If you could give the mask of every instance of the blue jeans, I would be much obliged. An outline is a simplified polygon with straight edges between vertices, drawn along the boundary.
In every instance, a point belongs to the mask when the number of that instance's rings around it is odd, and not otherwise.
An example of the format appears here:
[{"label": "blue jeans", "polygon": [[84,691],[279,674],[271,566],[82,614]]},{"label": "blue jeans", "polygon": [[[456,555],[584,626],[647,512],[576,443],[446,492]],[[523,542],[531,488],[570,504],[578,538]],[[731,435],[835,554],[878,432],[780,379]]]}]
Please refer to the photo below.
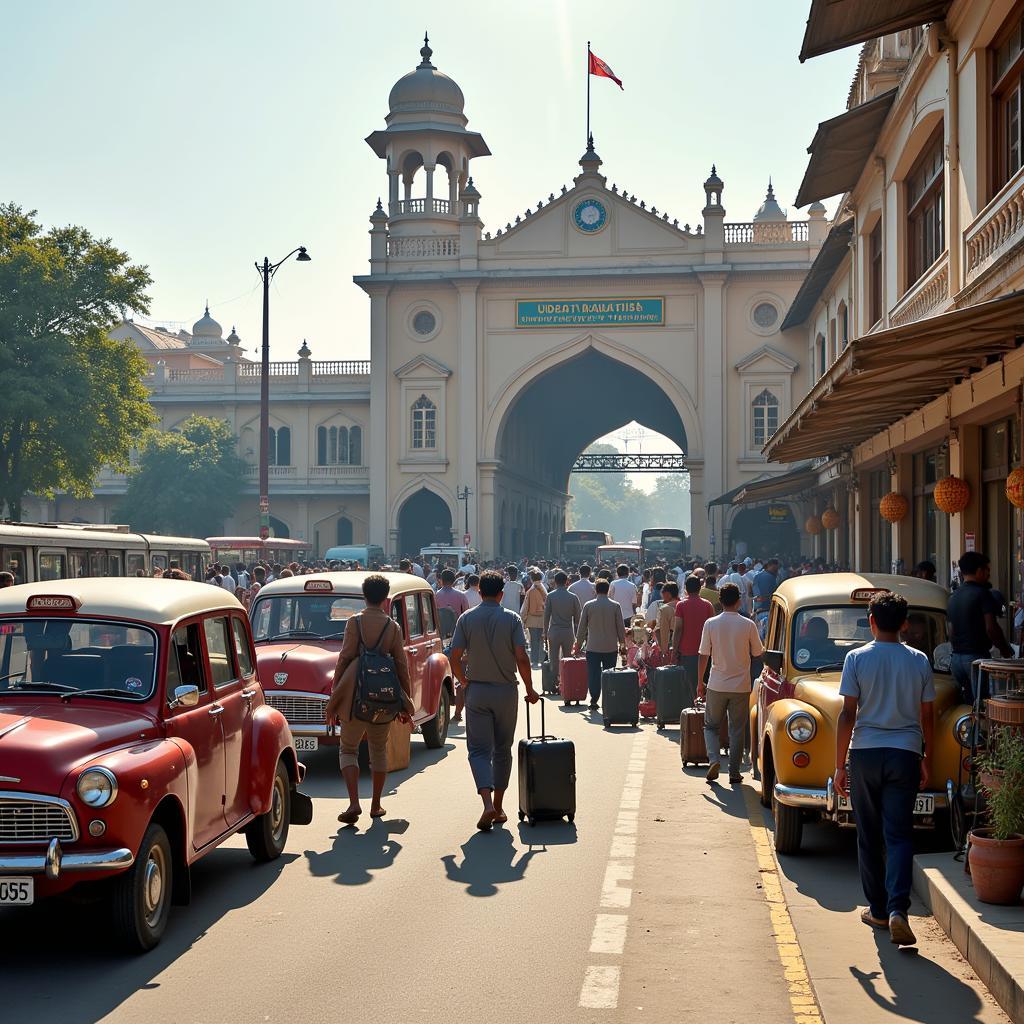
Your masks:
[{"label": "blue jeans", "polygon": [[971,666],[973,661],[990,656],[987,652],[968,654],[952,653],[950,664],[951,671],[960,689],[962,703],[974,704],[975,697],[971,672]]},{"label": "blue jeans", "polygon": [[913,852],[913,809],[920,779],[921,756],[910,751],[894,748],[851,749],[849,779],[850,795],[857,827],[858,856],[862,885],[872,916],[886,918],[893,913],[907,914],[910,906]]},{"label": "blue jeans", "polygon": [[616,660],[616,651],[608,652],[595,652],[587,650],[586,655],[588,674],[588,684],[591,703],[596,703],[600,700],[601,688],[601,675],[603,670],[614,668]]}]

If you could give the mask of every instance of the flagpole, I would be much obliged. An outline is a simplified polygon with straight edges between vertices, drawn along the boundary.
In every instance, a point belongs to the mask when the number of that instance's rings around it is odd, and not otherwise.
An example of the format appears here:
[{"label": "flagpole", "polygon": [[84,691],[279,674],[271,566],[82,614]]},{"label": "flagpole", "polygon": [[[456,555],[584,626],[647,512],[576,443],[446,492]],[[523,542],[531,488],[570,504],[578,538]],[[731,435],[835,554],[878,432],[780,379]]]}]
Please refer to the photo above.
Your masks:
[{"label": "flagpole", "polygon": [[585,146],[589,146],[590,134],[590,87],[591,45],[588,39],[587,46],[587,65],[586,70],[587,92],[586,138],[585,142]]}]

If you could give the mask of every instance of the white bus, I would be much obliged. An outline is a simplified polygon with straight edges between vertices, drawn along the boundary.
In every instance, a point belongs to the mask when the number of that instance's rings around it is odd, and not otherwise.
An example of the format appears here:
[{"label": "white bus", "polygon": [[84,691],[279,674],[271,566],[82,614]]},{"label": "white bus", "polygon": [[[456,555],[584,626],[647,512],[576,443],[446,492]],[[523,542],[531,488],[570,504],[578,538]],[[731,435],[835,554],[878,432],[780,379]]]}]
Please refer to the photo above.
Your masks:
[{"label": "white bus", "polygon": [[211,550],[206,540],[132,533],[126,527],[72,523],[34,524],[0,523],[0,570],[12,572],[17,584],[38,581],[92,577],[151,575],[154,570],[177,566],[201,582],[206,567],[211,560]]}]

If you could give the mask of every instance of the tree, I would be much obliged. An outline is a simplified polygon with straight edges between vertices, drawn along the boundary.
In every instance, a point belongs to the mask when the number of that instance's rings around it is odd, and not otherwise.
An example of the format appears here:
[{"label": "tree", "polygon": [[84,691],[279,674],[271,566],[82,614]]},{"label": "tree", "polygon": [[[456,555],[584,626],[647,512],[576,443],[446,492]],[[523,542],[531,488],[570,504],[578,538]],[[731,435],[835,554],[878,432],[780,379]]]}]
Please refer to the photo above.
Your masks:
[{"label": "tree", "polygon": [[224,519],[232,514],[242,495],[245,464],[236,451],[237,441],[227,421],[192,415],[175,431],[165,432],[151,429],[144,436],[137,465],[130,471],[128,490],[116,514],[138,531],[202,537],[220,534]]},{"label": "tree", "polygon": [[33,211],[26,213],[14,203],[0,205],[0,380],[4,389],[0,407],[0,514],[20,521],[25,493],[51,494],[59,488],[78,496],[89,496],[95,475],[103,465],[126,470],[132,443],[155,420],[144,383],[147,363],[130,342],[109,339],[108,330],[129,311],[148,311],[145,289],[152,281],[145,267],[130,265],[128,256],[109,241],[94,238],[85,228],[70,226],[43,231]]},{"label": "tree", "polygon": [[[651,497],[634,486],[624,473],[611,473],[591,474],[572,474],[570,481],[572,529],[597,529],[609,532],[618,540],[623,542],[639,538],[641,529],[650,522],[651,508]],[[585,450],[585,454],[618,454],[618,450],[611,445],[598,443],[591,445]]]}]

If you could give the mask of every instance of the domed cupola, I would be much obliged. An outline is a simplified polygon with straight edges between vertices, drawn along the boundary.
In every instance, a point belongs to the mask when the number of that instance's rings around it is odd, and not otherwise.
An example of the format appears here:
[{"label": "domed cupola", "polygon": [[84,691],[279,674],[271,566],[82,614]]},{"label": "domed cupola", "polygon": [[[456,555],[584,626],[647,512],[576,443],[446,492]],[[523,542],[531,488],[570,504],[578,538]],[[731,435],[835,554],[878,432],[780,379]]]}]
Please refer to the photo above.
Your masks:
[{"label": "domed cupola", "polygon": [[432,119],[450,120],[463,126],[468,122],[464,112],[464,96],[462,90],[454,80],[436,69],[431,60],[433,53],[426,35],[420,52],[422,60],[416,68],[399,79],[393,87],[389,96],[389,113],[386,119],[388,124],[413,118],[422,119],[424,115]]},{"label": "domed cupola", "polygon": [[222,326],[210,316],[208,304],[207,304],[202,318],[195,322],[192,329],[192,346],[201,346],[219,345],[224,344]]},{"label": "domed cupola", "polygon": [[770,178],[765,200],[753,217],[753,222],[783,222],[787,220],[787,216],[777,203],[771,180]]}]

